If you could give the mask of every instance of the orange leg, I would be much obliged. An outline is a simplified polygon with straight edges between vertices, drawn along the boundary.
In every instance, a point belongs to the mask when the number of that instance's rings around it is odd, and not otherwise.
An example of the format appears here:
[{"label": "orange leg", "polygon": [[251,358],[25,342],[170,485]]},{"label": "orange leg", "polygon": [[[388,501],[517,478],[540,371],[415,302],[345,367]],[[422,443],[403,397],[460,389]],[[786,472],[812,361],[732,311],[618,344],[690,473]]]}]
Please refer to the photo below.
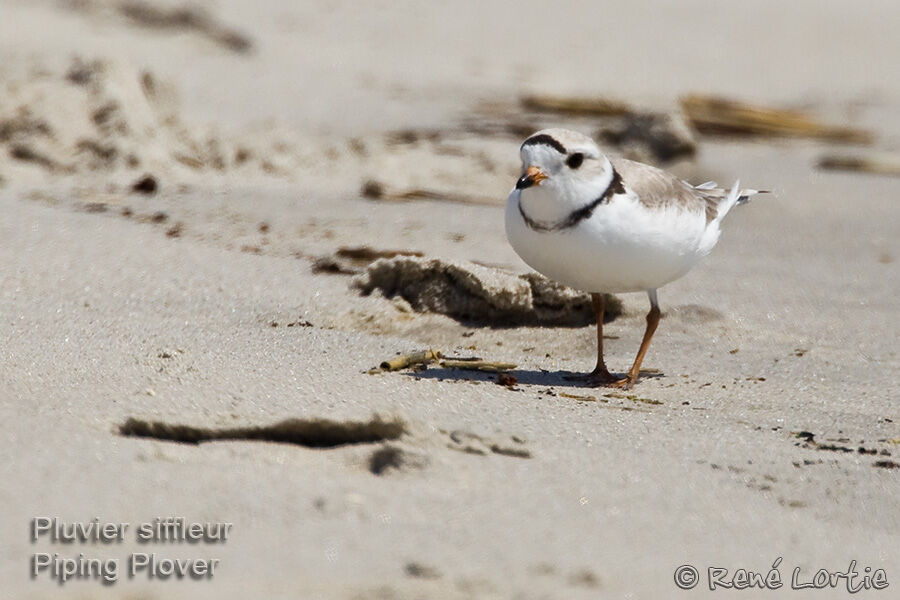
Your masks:
[{"label": "orange leg", "polygon": [[593,308],[597,323],[597,360],[596,365],[592,372],[584,375],[578,375],[567,378],[570,379],[584,381],[592,385],[604,385],[616,382],[621,379],[609,372],[605,364],[603,356],[603,323],[605,311],[605,298],[603,294],[597,293],[592,293],[591,296]]},{"label": "orange leg", "polygon": [[660,318],[660,309],[659,309],[655,289],[648,292],[651,304],[651,308],[646,317],[647,323],[642,342],[633,364],[626,378],[615,382],[611,385],[625,389],[630,389],[638,380],[641,365],[648,348],[653,335],[658,325]]},{"label": "orange leg", "polygon": [[605,298],[602,294],[596,293],[591,294],[592,302],[597,322],[597,360],[595,368],[588,376],[588,380],[596,384],[606,384],[618,381],[618,378],[610,373],[605,364],[603,356],[603,323],[605,311]]}]

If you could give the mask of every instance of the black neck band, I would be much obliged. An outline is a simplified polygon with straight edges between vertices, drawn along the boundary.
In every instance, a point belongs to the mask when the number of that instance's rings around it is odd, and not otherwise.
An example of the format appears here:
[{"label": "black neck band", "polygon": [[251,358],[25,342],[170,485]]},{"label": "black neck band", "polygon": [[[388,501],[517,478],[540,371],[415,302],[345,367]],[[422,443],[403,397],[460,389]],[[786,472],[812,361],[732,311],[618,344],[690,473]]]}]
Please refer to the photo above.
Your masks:
[{"label": "black neck band", "polygon": [[527,226],[533,230],[541,232],[547,232],[558,231],[571,228],[575,226],[584,220],[590,218],[593,212],[598,206],[609,202],[614,194],[625,194],[625,189],[621,177],[617,171],[613,168],[613,173],[611,181],[602,195],[583,207],[576,210],[571,213],[564,219],[556,223],[549,225],[535,221],[525,214],[520,199],[518,205],[519,211]]}]

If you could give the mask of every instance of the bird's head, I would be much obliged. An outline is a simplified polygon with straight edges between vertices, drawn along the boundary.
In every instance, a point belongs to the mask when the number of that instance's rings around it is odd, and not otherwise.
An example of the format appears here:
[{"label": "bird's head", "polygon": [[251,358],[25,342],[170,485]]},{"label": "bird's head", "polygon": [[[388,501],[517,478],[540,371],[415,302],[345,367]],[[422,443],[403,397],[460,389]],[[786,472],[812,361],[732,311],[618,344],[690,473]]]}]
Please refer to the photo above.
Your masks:
[{"label": "bird's head", "polygon": [[540,221],[552,222],[564,217],[602,195],[612,179],[612,165],[593,140],[581,133],[564,129],[546,129],[537,132],[526,139],[521,146],[522,174],[515,186],[520,195],[520,202],[530,218]]}]

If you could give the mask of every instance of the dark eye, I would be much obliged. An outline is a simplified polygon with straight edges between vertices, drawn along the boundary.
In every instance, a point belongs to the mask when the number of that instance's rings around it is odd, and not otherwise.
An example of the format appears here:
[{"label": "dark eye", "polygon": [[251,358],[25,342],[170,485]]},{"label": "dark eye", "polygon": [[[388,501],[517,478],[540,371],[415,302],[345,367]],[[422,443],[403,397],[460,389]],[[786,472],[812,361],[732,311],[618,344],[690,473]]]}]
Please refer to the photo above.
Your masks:
[{"label": "dark eye", "polygon": [[571,169],[575,169],[579,168],[582,164],[585,156],[581,153],[574,153],[567,158],[566,163]]}]

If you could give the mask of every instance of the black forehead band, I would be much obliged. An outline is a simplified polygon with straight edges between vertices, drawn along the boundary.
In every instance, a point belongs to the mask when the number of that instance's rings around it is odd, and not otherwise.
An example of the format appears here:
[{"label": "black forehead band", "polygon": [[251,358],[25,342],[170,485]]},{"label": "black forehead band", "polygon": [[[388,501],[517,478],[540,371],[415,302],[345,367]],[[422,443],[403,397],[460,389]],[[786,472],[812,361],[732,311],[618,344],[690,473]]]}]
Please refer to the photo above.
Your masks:
[{"label": "black forehead band", "polygon": [[563,155],[567,155],[567,150],[561,143],[551,136],[547,134],[538,134],[527,139],[523,142],[522,147],[533,145],[538,145],[540,144],[547,145],[553,148]]}]

